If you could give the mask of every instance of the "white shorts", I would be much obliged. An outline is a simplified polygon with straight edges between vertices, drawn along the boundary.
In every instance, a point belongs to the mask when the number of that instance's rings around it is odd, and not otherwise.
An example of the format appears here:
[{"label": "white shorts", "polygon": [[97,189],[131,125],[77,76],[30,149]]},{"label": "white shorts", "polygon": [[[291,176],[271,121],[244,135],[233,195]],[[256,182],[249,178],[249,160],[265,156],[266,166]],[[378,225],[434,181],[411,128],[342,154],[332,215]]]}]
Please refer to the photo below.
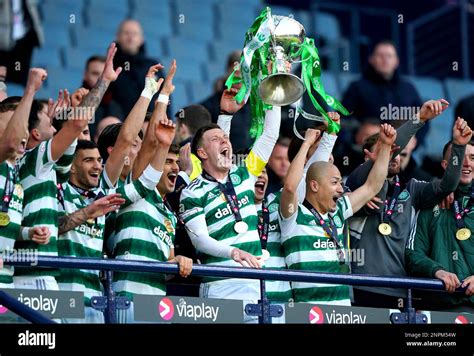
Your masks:
[{"label": "white shorts", "polygon": [[59,291],[59,287],[55,277],[51,276],[14,276],[13,278],[14,284],[16,289],[27,289],[44,290]]},{"label": "white shorts", "polygon": [[200,298],[224,299],[243,300],[243,317],[244,323],[258,323],[258,317],[252,316],[248,316],[245,312],[245,306],[248,304],[257,304],[260,297],[260,280],[242,279],[227,279],[206,283],[202,283],[200,287]]}]

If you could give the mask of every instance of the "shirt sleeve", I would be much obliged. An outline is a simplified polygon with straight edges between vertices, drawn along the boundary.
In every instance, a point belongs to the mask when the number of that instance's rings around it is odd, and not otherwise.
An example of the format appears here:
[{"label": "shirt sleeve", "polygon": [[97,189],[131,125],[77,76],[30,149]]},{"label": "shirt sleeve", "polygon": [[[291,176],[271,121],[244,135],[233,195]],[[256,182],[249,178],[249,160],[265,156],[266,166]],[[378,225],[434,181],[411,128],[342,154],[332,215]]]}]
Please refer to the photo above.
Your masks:
[{"label": "shirt sleeve", "polygon": [[267,110],[265,118],[264,129],[262,135],[258,138],[249,154],[245,160],[245,164],[248,170],[253,176],[257,177],[260,175],[269,159],[278,138],[280,128],[281,116],[281,107],[273,106],[272,110]]}]

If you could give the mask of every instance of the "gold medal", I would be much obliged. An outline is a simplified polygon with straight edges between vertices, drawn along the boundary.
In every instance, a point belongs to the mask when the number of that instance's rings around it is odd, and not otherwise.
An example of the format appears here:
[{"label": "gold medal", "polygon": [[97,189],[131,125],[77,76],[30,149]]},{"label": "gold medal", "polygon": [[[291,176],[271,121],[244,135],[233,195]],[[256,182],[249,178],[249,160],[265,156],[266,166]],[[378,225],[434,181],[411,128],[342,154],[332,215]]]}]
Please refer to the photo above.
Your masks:
[{"label": "gold medal", "polygon": [[378,225],[378,230],[382,235],[387,236],[391,234],[392,233],[392,229],[390,225],[387,223],[382,223]]},{"label": "gold medal", "polygon": [[10,219],[8,213],[6,212],[0,212],[0,226],[5,227],[3,226],[7,226],[10,222]]},{"label": "gold medal", "polygon": [[471,236],[471,231],[467,228],[462,228],[458,230],[457,230],[456,234],[456,238],[461,241],[469,239]]}]

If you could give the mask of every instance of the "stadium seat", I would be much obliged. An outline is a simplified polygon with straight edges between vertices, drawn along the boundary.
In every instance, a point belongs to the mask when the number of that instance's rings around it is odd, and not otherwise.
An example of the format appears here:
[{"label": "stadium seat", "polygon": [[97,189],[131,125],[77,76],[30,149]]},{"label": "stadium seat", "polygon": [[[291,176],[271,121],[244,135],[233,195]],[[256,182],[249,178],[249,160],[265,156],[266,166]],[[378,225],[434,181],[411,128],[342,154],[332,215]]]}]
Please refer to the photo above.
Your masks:
[{"label": "stadium seat", "polygon": [[321,80],[324,86],[326,93],[332,96],[336,99],[340,100],[340,92],[337,83],[335,75],[332,73],[324,70],[321,76]]},{"label": "stadium seat", "polygon": [[51,67],[61,67],[62,63],[60,57],[60,50],[56,48],[47,46],[49,47],[35,48],[32,57],[31,66],[34,67],[50,68]]},{"label": "stadium seat", "polygon": [[201,102],[210,96],[213,92],[213,83],[205,82],[190,82],[189,84],[191,91],[191,102],[193,103],[197,103]]},{"label": "stadium seat", "polygon": [[86,62],[88,58],[94,55],[100,55],[104,56],[105,54],[104,48],[99,52],[95,53],[79,48],[66,48],[64,50],[66,66],[69,68],[76,69],[84,70]]},{"label": "stadium seat", "polygon": [[185,37],[173,37],[171,38],[167,38],[165,43],[167,47],[169,56],[173,57],[173,58],[177,57],[189,59],[192,59],[196,61],[206,62],[211,58],[209,49],[206,42],[199,41]]},{"label": "stadium seat", "polygon": [[171,111],[173,115],[180,109],[192,103],[192,101],[188,93],[188,87],[187,82],[177,79],[174,81],[176,88],[172,95],[170,99],[171,103]]},{"label": "stadium seat", "polygon": [[204,0],[196,1],[180,0],[176,0],[172,2],[176,10],[175,16],[179,20],[183,20],[184,24],[189,20],[197,21],[201,21],[207,23],[213,23],[215,16],[215,10],[214,5],[216,1],[214,0]]},{"label": "stadium seat", "polygon": [[71,37],[70,26],[62,24],[47,24],[45,23],[43,27],[44,34],[45,40],[48,48],[58,48],[70,46],[72,44]]},{"label": "stadium seat", "polygon": [[313,36],[315,40],[319,37],[324,38],[328,42],[338,41],[340,39],[341,35],[340,27],[337,19],[334,15],[322,12],[314,13],[312,26],[313,32]]},{"label": "stadium seat", "polygon": [[463,98],[468,96],[474,94],[474,81],[468,81],[456,79],[446,79],[445,84],[448,97],[453,107]]},{"label": "stadium seat", "polygon": [[7,81],[6,85],[7,87],[7,92],[8,96],[23,96],[25,88],[24,86],[16,83],[8,83]]},{"label": "stadium seat", "polygon": [[202,66],[202,62],[177,55],[170,58],[176,58],[178,68],[176,74],[176,78],[180,80],[185,80],[202,81],[205,79],[204,70]]},{"label": "stadium seat", "polygon": [[237,46],[234,42],[234,45],[225,41],[217,41],[213,43],[210,45],[213,60],[217,63],[222,63],[222,67],[223,69],[226,64],[227,58],[230,53],[235,50],[242,50],[243,46],[243,42],[238,45]]},{"label": "stadium seat", "polygon": [[83,1],[79,0],[74,1],[64,0],[45,0],[40,3],[39,9],[40,11],[40,15],[44,26],[47,26],[48,24],[59,25],[63,26],[67,23],[76,24],[82,25],[83,21]]},{"label": "stadium seat", "polygon": [[83,71],[78,69],[73,69],[53,68],[48,69],[48,74],[47,83],[48,87],[56,91],[60,89],[67,89],[71,93],[80,87],[82,83]]},{"label": "stadium seat", "polygon": [[211,83],[211,87],[212,86],[214,82],[224,74],[225,68],[225,62],[209,62],[204,64],[205,78],[206,76],[207,82]]},{"label": "stadium seat", "polygon": [[134,13],[131,18],[135,19],[140,22],[144,33],[145,39],[148,39],[150,36],[155,37],[169,37],[174,33],[172,28],[171,21],[171,15],[156,15],[152,13],[148,14],[142,13]]},{"label": "stadium seat", "polygon": [[88,51],[95,54],[100,53],[106,54],[107,49],[110,44],[115,38],[115,31],[107,31],[102,29],[92,28],[80,28],[74,33],[75,41],[75,45],[80,48]]},{"label": "stadium seat", "polygon": [[338,79],[341,96],[342,94],[343,96],[345,92],[349,86],[352,82],[357,80],[360,78],[360,74],[358,74],[350,72],[342,72],[338,74]]},{"label": "stadium seat", "polygon": [[434,78],[426,77],[422,77],[410,76],[406,78],[415,86],[415,87],[423,101],[426,101],[432,99],[446,98],[446,96],[441,82]]},{"label": "stadium seat", "polygon": [[[151,58],[158,59],[161,61],[163,60],[161,59],[167,55],[166,45],[165,47],[163,44],[164,39],[155,37],[147,36],[145,40],[145,52],[147,56]],[[164,63],[162,62],[163,66],[168,64],[168,62]]]},{"label": "stadium seat", "polygon": [[188,19],[183,23],[178,23],[177,27],[178,33],[181,37],[193,38],[199,40],[203,42],[210,42],[217,37],[216,28],[212,22],[206,22],[199,19]]}]

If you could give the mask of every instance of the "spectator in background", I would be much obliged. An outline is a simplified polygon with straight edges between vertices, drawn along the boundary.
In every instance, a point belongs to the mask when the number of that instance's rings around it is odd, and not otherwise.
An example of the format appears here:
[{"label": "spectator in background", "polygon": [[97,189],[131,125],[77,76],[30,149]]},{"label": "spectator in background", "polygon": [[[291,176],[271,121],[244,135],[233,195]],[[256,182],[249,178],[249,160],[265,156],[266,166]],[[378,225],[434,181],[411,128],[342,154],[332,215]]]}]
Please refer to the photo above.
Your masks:
[{"label": "spectator in background", "polygon": [[[117,34],[116,39],[118,49],[114,61],[114,67],[120,66],[124,68],[122,75],[119,78],[110,88],[113,100],[120,105],[122,112],[121,116],[117,115],[121,119],[128,114],[139,97],[143,89],[144,80],[143,79],[147,73],[149,68],[159,61],[147,57],[145,51],[143,31],[138,21],[127,19],[120,24]],[[162,73],[159,72],[155,74],[159,77],[163,77]],[[153,107],[154,100],[151,101]]]},{"label": "spectator in background", "polygon": [[456,105],[455,112],[454,121],[458,117],[463,117],[467,122],[470,127],[474,127],[474,94],[460,100],[458,104]]},{"label": "spectator in background", "polygon": [[[249,133],[251,122],[251,116],[250,103],[246,103],[243,108],[236,112],[233,117],[234,122],[238,122],[238,125],[234,125],[231,127],[230,138],[234,151],[238,151],[250,147],[252,143]],[[225,76],[217,80],[214,86],[215,92],[201,103],[204,107],[208,109],[211,114],[212,120],[213,123],[217,123],[218,117],[220,113],[220,103],[225,81],[230,74],[234,70],[234,66],[240,61],[240,51],[233,51],[228,56]],[[241,84],[237,84],[232,87],[240,90]],[[240,76],[238,70],[235,74],[236,78]]]},{"label": "spectator in background", "polygon": [[211,114],[204,106],[200,105],[191,105],[179,110],[175,115],[176,119],[177,128],[176,129],[176,142],[181,146],[191,142],[194,135],[200,127],[205,126],[211,123]]},{"label": "spectator in background", "polygon": [[407,181],[412,178],[423,181],[430,181],[433,177],[421,168],[420,168],[415,160],[412,156],[412,154],[416,147],[417,143],[416,137],[412,137],[405,148],[404,148],[400,154],[400,166],[401,170],[400,174]]},{"label": "spectator in background", "polygon": [[115,124],[121,123],[122,121],[116,117],[112,116],[107,116],[102,119],[96,124],[96,128],[94,138],[94,142],[96,142],[97,143],[100,136],[103,130],[108,126]]},{"label": "spectator in background", "polygon": [[[104,95],[103,99],[98,108],[92,121],[89,126],[90,127],[92,136],[96,136],[97,124],[101,119],[110,116],[122,116],[122,110],[118,103],[112,100],[110,91]],[[105,66],[105,57],[96,55],[91,57],[87,60],[83,77],[82,87],[83,87],[89,90],[94,87]]]},{"label": "spectator in background", "polygon": [[[386,109],[390,115],[392,107],[399,110],[403,108],[420,108],[422,103],[419,94],[413,85],[401,76],[398,70],[399,60],[395,46],[392,41],[385,40],[377,43],[372,53],[369,58],[369,64],[367,69],[363,74],[362,78],[350,84],[343,97],[342,103],[349,111],[353,113],[354,118],[359,121],[369,117],[376,117],[384,120],[382,113]],[[390,116],[386,119],[391,119],[389,123],[396,128],[400,126],[406,120],[412,119],[412,117],[395,118]],[[424,130],[420,130],[419,136],[420,140],[427,133],[427,126],[426,124]]]},{"label": "spectator in background", "polygon": [[43,33],[37,8],[37,1],[33,0],[0,0],[0,66],[6,67],[8,81],[25,85],[27,81],[31,60],[32,54],[34,47],[40,46],[44,43]]},{"label": "spectator in background", "polygon": [[280,137],[277,142],[273,150],[268,162],[267,166],[268,182],[268,186],[266,191],[266,195],[279,191],[283,186],[283,181],[287,174],[290,164],[288,157],[288,153],[289,139],[285,137]]},{"label": "spectator in background", "polygon": [[354,137],[354,142],[350,142],[349,144],[336,145],[335,150],[335,164],[338,166],[343,177],[347,176],[357,167],[364,162],[363,145],[366,139],[371,136],[378,133],[380,129],[379,119],[374,117],[365,119],[358,128]]}]

